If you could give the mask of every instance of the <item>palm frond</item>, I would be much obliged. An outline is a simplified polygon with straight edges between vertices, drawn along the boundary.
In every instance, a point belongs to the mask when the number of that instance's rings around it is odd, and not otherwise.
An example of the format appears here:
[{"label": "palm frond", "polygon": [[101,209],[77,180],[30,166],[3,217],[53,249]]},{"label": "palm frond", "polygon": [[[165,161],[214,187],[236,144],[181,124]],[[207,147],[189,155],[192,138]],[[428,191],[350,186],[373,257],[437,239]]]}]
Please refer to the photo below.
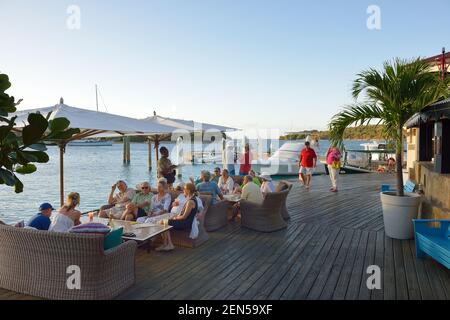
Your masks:
[{"label": "palm frond", "polygon": [[342,147],[342,143],[345,129],[352,125],[360,125],[369,124],[371,120],[379,119],[379,123],[382,122],[382,114],[383,110],[376,105],[362,104],[353,104],[345,107],[344,110],[334,116],[329,124],[330,138],[332,144],[338,146]]}]

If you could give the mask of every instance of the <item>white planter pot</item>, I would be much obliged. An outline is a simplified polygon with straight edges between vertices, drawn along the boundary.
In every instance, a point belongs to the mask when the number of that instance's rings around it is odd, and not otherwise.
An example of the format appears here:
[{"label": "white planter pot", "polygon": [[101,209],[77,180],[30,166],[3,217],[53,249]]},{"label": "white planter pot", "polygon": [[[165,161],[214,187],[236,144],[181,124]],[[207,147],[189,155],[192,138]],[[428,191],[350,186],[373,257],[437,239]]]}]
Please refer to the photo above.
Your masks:
[{"label": "white planter pot", "polygon": [[385,227],[385,234],[390,237],[396,239],[410,239],[414,238],[413,224],[412,220],[418,218],[418,211],[421,200],[421,195],[414,193],[405,193],[404,197],[397,196],[395,192],[382,192],[380,195],[382,204],[384,225]]}]

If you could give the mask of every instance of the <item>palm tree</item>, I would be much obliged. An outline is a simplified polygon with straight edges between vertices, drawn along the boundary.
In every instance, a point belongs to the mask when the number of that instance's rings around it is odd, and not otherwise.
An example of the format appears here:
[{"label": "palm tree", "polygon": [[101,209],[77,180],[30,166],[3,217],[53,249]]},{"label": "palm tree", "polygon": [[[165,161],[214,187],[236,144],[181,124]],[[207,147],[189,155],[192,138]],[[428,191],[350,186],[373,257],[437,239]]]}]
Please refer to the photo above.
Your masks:
[{"label": "palm tree", "polygon": [[346,106],[344,110],[334,116],[329,124],[330,138],[334,144],[342,144],[344,130],[351,125],[362,125],[371,123],[375,120],[380,124],[384,124],[384,134],[386,138],[395,141],[397,178],[397,196],[404,196],[403,189],[402,164],[403,148],[403,128],[407,120],[424,107],[449,95],[449,81],[440,79],[436,73],[430,72],[428,64],[420,59],[406,60],[397,58],[392,61],[385,62],[382,71],[372,69],[366,70],[357,75],[357,79],[353,82],[352,93],[355,100],[363,96],[363,101]]}]

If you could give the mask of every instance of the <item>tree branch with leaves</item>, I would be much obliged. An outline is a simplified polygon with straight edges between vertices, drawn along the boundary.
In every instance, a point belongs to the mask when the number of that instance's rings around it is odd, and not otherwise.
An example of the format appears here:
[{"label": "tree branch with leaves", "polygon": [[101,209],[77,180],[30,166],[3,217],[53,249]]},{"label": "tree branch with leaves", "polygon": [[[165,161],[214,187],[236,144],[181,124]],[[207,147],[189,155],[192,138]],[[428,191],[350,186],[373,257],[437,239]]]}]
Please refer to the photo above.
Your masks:
[{"label": "tree branch with leaves", "polygon": [[67,118],[56,118],[49,120],[51,116],[50,112],[46,117],[38,113],[30,113],[28,116],[28,123],[20,130],[16,129],[16,116],[9,116],[17,111],[17,107],[22,100],[16,101],[14,97],[7,94],[6,92],[11,86],[9,78],[6,74],[0,74],[0,185],[4,185],[14,187],[16,193],[22,193],[24,187],[18,176],[19,175],[32,174],[37,170],[36,163],[45,163],[49,161],[45,141],[56,141],[67,140],[75,134],[80,133],[79,129],[69,128],[70,122]]}]

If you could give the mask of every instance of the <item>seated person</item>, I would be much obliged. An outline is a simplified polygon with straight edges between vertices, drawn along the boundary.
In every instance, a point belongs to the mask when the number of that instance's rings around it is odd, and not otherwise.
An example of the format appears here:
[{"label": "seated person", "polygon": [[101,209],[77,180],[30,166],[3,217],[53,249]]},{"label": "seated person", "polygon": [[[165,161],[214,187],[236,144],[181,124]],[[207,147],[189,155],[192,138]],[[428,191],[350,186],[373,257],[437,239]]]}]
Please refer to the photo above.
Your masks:
[{"label": "seated person", "polygon": [[[105,205],[100,208],[99,217],[104,218],[111,217],[115,219],[121,219],[124,212],[128,203],[130,203],[134,196],[136,191],[131,188],[128,188],[127,184],[124,181],[120,180],[112,186],[110,194],[108,200],[108,205]],[[114,194],[117,188],[119,191],[115,196]]]},{"label": "seated person", "polygon": [[234,183],[233,195],[234,194],[240,194],[242,193],[242,189],[243,185],[241,187],[238,183]]},{"label": "seated person", "polygon": [[223,200],[224,198],[222,193],[218,186],[215,182],[210,181],[211,176],[209,171],[204,170],[201,173],[202,182],[197,185],[196,187],[198,192],[212,193],[212,197],[211,204],[213,205],[217,203],[218,199]]},{"label": "seated person", "polygon": [[265,174],[261,174],[260,177],[261,178],[263,182],[260,187],[261,191],[263,194],[272,193],[276,191],[275,185],[273,183],[272,179],[270,175],[263,173]]},{"label": "seated person", "polygon": [[263,195],[259,187],[254,183],[253,184],[253,179],[254,178],[249,175],[248,175],[244,177],[244,186],[242,189],[241,200],[252,202],[257,204],[261,204],[263,201]]},{"label": "seated person", "polygon": [[222,174],[222,175],[219,179],[218,186],[219,188],[223,194],[232,194],[234,191],[234,183],[235,185],[233,178],[229,176],[229,173],[227,169],[223,169]]},{"label": "seated person", "polygon": [[43,231],[48,231],[49,228],[51,224],[51,222],[50,218],[54,209],[51,204],[47,203],[44,203],[40,205],[39,209],[39,213],[34,216],[27,222],[26,226],[32,228]]},{"label": "seated person", "polygon": [[80,203],[80,196],[77,192],[72,192],[68,195],[66,204],[60,208],[58,213],[52,222],[49,228],[49,231],[56,232],[67,232],[74,226],[81,224],[80,220],[81,216],[81,212],[75,209]]},{"label": "seated person", "polygon": [[[244,177],[243,186],[241,194],[241,201],[247,201],[258,204],[262,204],[262,203],[264,199],[260,189],[254,182],[253,184],[253,177],[249,175],[248,175]],[[240,215],[240,204],[238,201],[233,207],[233,215],[230,219],[230,221],[232,221],[237,217]]]},{"label": "seated person", "polygon": [[249,171],[249,175],[253,177],[253,181],[256,185],[261,186],[261,182],[260,181],[256,175],[256,173],[253,169]]},{"label": "seated person", "polygon": [[169,210],[171,203],[171,196],[168,192],[168,184],[164,178],[158,180],[157,189],[157,194],[152,197],[149,212],[147,213],[147,217],[152,217],[164,214],[169,212]]},{"label": "seated person", "polygon": [[[171,219],[168,220],[168,225],[172,226],[174,230],[184,230],[192,228],[192,224],[196,215],[198,211],[198,207],[197,198],[195,192],[195,186],[191,183],[186,183],[184,190],[184,195],[186,199],[186,202],[180,214]],[[170,251],[174,249],[174,247],[170,236],[170,232],[166,232],[162,235],[163,239],[163,245],[155,249],[158,251]]]},{"label": "seated person", "polygon": [[[254,170],[250,170],[248,175],[252,176],[252,180],[256,185],[260,187],[261,185],[260,179],[256,176],[256,172]],[[244,181],[242,181],[242,184],[238,187],[240,187],[239,192],[242,192],[242,189],[244,185]]]},{"label": "seated person", "polygon": [[130,203],[126,207],[126,209],[122,215],[121,220],[133,221],[140,217],[147,216],[150,210],[151,206],[151,201],[153,197],[153,193],[151,192],[151,188],[149,182],[144,182],[140,184],[138,192],[137,192]]},{"label": "seated person", "polygon": [[221,178],[221,169],[219,167],[215,167],[217,168],[214,168],[213,175],[211,181],[213,181],[217,183],[219,183],[219,179]]},{"label": "seated person", "polygon": [[[170,214],[172,215],[176,215],[180,214],[187,200],[185,195],[184,194],[184,188],[185,184],[181,184],[179,185],[180,189],[182,186],[183,193],[179,194],[177,198],[173,201],[171,211],[170,209]],[[202,201],[197,195],[196,197],[198,205],[198,211],[200,212],[204,209]]]}]

